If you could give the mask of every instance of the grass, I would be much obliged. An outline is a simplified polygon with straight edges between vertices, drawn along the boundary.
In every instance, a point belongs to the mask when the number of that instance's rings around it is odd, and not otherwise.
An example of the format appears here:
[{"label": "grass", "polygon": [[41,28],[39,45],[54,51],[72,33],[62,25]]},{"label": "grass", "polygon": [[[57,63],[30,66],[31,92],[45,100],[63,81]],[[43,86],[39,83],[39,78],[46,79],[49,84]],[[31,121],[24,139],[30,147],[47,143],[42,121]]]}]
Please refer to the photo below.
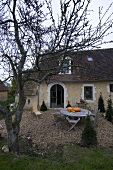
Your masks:
[{"label": "grass", "polygon": [[[66,144],[58,147],[52,146],[46,149],[47,150],[41,149],[36,151],[39,153],[43,152],[42,153],[44,154],[38,154],[34,156],[24,155],[26,154],[17,155],[9,153],[8,154],[4,154],[1,150],[1,148],[4,144],[4,140],[0,139],[0,170],[76,170],[112,170],[113,168],[113,148],[98,148],[100,147],[88,148],[82,147],[78,145],[72,144]],[[28,149],[27,146],[26,149]]]}]

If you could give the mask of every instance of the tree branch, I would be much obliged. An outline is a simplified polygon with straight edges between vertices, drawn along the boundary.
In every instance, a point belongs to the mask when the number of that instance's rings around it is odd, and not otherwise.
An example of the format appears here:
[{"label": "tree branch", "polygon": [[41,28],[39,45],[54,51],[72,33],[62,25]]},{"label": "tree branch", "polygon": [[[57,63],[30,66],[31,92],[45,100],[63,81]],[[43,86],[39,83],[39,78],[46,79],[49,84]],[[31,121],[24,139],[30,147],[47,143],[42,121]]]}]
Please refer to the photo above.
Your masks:
[{"label": "tree branch", "polygon": [[19,30],[18,23],[16,19],[15,13],[16,7],[16,0],[14,0],[13,9],[13,13],[12,11],[14,22],[14,27],[15,33],[15,37],[17,44],[22,56],[20,62],[18,69],[20,73],[21,72],[25,62],[26,58],[26,50],[25,52],[24,47],[21,42],[19,38]]}]

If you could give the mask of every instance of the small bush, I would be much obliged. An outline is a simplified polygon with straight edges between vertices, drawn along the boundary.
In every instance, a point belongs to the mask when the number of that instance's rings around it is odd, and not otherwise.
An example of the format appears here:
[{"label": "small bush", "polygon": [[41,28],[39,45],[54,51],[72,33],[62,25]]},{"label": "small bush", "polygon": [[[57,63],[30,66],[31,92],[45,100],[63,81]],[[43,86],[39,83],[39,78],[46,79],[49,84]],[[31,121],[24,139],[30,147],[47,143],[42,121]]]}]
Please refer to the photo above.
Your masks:
[{"label": "small bush", "polygon": [[98,110],[101,110],[99,111],[104,113],[105,111],[104,102],[101,92],[98,100]]},{"label": "small bush", "polygon": [[41,107],[40,106],[40,111],[47,111],[47,108],[44,101],[43,100]]},{"label": "small bush", "polygon": [[110,97],[107,102],[108,105],[107,106],[106,114],[105,118],[109,121],[112,122],[113,120],[113,113],[112,102],[111,97]]},{"label": "small bush", "polygon": [[91,122],[89,114],[86,119],[86,122],[85,127],[82,133],[82,135],[81,142],[82,146],[89,147],[95,145],[97,145],[97,137],[96,132]]},{"label": "small bush", "polygon": [[68,102],[68,103],[66,107],[66,108],[71,107],[71,105],[69,101]]}]

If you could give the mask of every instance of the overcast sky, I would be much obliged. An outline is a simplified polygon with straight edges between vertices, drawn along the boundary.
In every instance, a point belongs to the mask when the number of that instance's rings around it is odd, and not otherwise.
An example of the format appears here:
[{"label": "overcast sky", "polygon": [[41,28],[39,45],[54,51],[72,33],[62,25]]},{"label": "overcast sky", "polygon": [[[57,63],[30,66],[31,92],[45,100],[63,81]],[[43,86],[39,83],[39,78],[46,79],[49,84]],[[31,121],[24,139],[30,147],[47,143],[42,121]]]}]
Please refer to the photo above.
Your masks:
[{"label": "overcast sky", "polygon": [[[112,12],[113,14],[113,0],[92,0],[92,1],[89,6],[89,9],[93,11],[89,14],[91,15],[89,16],[93,25],[93,26],[97,26],[96,25],[99,20],[99,7],[103,7],[102,12],[103,10],[103,14],[105,12],[112,2],[112,5],[105,18],[111,14]],[[53,8],[55,10],[53,10],[56,17],[60,10],[58,9],[60,9],[59,5],[58,1],[59,3],[59,0],[52,0]],[[102,48],[113,48],[113,42],[112,44],[108,44],[102,45]],[[111,35],[105,39],[107,40],[111,40]],[[113,33],[113,26],[110,31],[110,32],[112,31]],[[113,34],[112,35],[113,37]]]},{"label": "overcast sky", "polygon": [[[112,5],[107,14],[105,18],[111,14],[112,12],[113,14],[113,0],[92,0],[92,3],[90,4],[91,10],[92,8],[94,12],[92,14],[92,20],[93,24],[98,23],[95,21],[98,21],[98,15],[99,7],[103,7],[102,12],[103,10],[103,14],[105,12],[112,2]],[[113,48],[113,42],[112,44],[108,44],[102,45],[102,48]],[[112,36],[111,35],[107,37],[107,40],[111,40],[111,36],[112,38],[113,37],[113,33]],[[113,26],[110,30],[110,33],[112,31],[113,32]],[[113,19],[113,16],[112,17]]]}]

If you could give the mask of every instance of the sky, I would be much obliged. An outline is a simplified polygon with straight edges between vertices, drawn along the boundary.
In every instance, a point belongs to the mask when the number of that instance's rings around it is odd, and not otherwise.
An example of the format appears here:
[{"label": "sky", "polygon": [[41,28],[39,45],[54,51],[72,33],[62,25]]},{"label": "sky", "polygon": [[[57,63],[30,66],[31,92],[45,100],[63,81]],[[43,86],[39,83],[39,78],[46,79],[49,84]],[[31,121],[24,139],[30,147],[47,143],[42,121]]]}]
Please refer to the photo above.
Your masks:
[{"label": "sky", "polygon": [[[99,22],[99,7],[103,7],[102,12],[103,10],[103,14],[105,12],[111,3],[112,3],[112,6],[108,12],[106,16],[106,17],[109,16],[110,13],[113,13],[113,0],[92,0],[92,1],[89,6],[89,9],[92,11],[89,16],[91,21],[89,22],[92,22],[93,26],[96,26],[97,22],[98,20]],[[53,8],[55,17],[57,17],[57,15],[59,12],[59,5],[58,0],[52,0]],[[112,44],[108,44],[102,45],[101,49],[102,48],[113,48],[113,42]],[[107,37],[106,40],[109,40],[107,41],[111,40],[111,35]],[[113,28],[112,27],[110,31],[112,31],[113,33]],[[113,34],[112,35],[113,37]]]},{"label": "sky", "polygon": [[[107,16],[111,13],[113,13],[113,0],[92,0],[92,3],[90,5],[91,9],[95,10],[94,11],[93,13],[95,14],[92,14],[92,21],[95,26],[95,22],[96,24],[98,20],[98,15],[99,7],[103,7],[102,11],[103,9],[103,14],[105,12],[111,3],[112,3],[112,6],[108,12],[106,16]],[[108,44],[102,45],[102,48],[113,48],[113,42],[112,44]],[[107,40],[110,40],[111,39],[111,35],[107,37]],[[113,27],[109,30],[113,32]],[[113,19],[113,16],[112,17]],[[112,35],[113,37],[113,34]]]}]

